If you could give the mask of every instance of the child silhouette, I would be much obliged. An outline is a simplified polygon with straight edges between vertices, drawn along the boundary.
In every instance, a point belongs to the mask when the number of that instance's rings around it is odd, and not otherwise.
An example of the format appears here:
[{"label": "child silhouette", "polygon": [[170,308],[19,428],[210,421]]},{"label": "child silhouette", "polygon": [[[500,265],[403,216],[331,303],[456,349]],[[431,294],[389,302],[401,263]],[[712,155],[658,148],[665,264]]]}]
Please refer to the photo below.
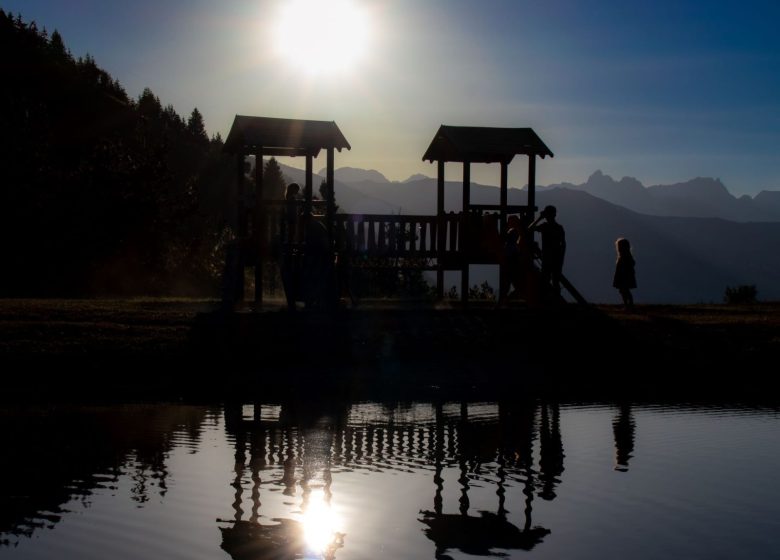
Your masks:
[{"label": "child silhouette", "polygon": [[627,238],[618,238],[615,243],[617,254],[617,258],[613,281],[613,287],[617,288],[622,298],[625,309],[633,309],[634,302],[631,290],[637,287],[635,272],[635,262],[631,252],[630,243]]}]

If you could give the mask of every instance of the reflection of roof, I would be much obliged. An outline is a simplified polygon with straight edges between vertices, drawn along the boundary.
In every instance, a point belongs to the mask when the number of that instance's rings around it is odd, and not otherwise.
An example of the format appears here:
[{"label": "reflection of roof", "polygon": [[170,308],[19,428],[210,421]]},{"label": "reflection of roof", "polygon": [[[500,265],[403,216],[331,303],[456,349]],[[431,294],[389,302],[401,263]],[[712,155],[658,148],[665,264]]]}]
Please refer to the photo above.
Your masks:
[{"label": "reflection of roof", "polygon": [[546,156],[554,157],[551,151],[531,128],[509,128],[465,127],[441,125],[422,159],[428,161],[475,162],[480,163],[505,162],[509,163],[516,154]]},{"label": "reflection of roof", "polygon": [[257,147],[262,147],[264,155],[274,156],[297,155],[317,155],[321,149],[334,148],[340,151],[343,148],[352,149],[335,122],[261,117],[236,115],[222,150],[228,153],[250,153]]},{"label": "reflection of roof", "polygon": [[457,514],[438,514],[425,510],[420,521],[426,525],[425,535],[435,543],[438,549],[457,549],[468,554],[482,556],[492,555],[491,549],[517,549],[530,550],[536,545],[551,531],[539,526],[523,530],[508,522],[503,516],[480,510],[480,517]]}]

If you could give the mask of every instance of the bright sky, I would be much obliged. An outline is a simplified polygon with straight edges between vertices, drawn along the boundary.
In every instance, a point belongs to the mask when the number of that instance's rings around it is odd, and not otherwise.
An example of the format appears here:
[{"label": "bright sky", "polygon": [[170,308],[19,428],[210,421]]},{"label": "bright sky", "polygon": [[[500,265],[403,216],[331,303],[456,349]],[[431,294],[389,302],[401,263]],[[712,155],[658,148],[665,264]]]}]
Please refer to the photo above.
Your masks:
[{"label": "bright sky", "polygon": [[[596,168],[617,177],[630,174],[646,184],[678,182],[698,176],[719,177],[735,195],[780,186],[780,1],[657,0],[652,2],[548,0],[316,0],[311,19],[283,6],[306,0],[133,0],[0,0],[0,7],[60,33],[76,57],[89,53],[135,97],[147,86],[185,117],[196,106],[203,113],[209,132],[226,135],[235,114],[336,121],[354,149],[336,155],[336,165],[378,169],[392,180],[403,180],[415,172],[435,176],[435,166],[420,160],[439,125],[532,126],[557,156],[539,163],[540,184],[564,181],[583,182]],[[477,166],[471,174],[474,181],[497,184],[499,166]],[[525,183],[526,163],[518,160],[510,168],[510,185],[519,186]],[[460,179],[459,171],[447,169],[450,179]],[[303,161],[286,161],[301,168]]]}]

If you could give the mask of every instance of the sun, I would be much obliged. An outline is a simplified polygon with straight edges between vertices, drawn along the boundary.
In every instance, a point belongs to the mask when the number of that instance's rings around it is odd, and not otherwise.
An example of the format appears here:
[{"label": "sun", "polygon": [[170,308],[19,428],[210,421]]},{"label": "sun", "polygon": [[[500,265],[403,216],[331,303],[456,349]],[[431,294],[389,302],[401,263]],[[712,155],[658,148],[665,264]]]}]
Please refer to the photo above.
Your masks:
[{"label": "sun", "polygon": [[356,70],[367,54],[371,35],[371,28],[367,10],[356,0],[287,0],[281,5],[274,29],[274,46],[281,59],[292,65],[297,69],[311,75],[348,72]]}]

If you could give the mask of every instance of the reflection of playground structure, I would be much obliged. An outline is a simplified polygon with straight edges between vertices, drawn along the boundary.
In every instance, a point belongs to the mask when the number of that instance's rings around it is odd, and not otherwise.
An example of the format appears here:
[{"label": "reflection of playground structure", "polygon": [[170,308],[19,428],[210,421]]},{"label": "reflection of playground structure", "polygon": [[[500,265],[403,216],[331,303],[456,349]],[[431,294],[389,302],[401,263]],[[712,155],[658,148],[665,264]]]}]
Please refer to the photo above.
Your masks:
[{"label": "reflection of playground structure", "polygon": [[[302,497],[301,511],[309,512],[316,473],[322,472],[323,500],[329,505],[331,496],[330,487],[332,479],[330,474],[329,453],[323,446],[326,442],[329,449],[331,428],[327,422],[318,422],[308,427],[300,422],[291,422],[285,417],[290,413],[289,406],[272,422],[264,422],[261,417],[262,408],[258,403],[254,407],[252,420],[243,419],[243,406],[227,406],[225,410],[226,431],[235,437],[235,478],[232,485],[235,490],[233,506],[234,520],[220,520],[229,526],[220,527],[222,535],[222,548],[237,560],[320,558],[333,559],[336,550],[342,546],[343,535],[335,531],[311,535],[320,528],[294,519],[273,519],[271,524],[259,523],[261,473],[269,463],[281,464],[283,474],[280,483],[284,486],[283,495],[295,496],[297,457],[303,458]],[[248,467],[252,483],[250,496],[252,507],[247,520],[242,506],[244,490],[242,480]],[[322,518],[314,522],[322,524]]]},{"label": "reflection of playground structure", "polygon": [[[259,523],[261,472],[270,464],[282,465],[281,479],[267,483],[283,484],[286,495],[294,495],[296,483],[302,485],[302,512],[306,512],[313,487],[321,487],[326,504],[331,502],[331,467],[364,468],[375,470],[433,471],[433,510],[419,512],[424,533],[435,545],[437,558],[455,548],[469,554],[489,555],[493,549],[530,549],[541,542],[551,530],[532,524],[533,497],[552,500],[563,469],[563,449],[560,433],[560,418],[558,405],[523,402],[493,405],[440,403],[378,410],[376,405],[356,405],[333,411],[316,411],[310,403],[295,410],[289,405],[274,407],[255,405],[250,418],[244,416],[244,406],[228,405],[225,409],[226,431],[235,438],[234,519],[222,528],[222,547],[235,559],[300,558],[306,547],[303,523],[287,519],[274,519],[272,524]],[[469,491],[476,486],[495,486],[496,510],[471,513]],[[444,477],[453,470],[458,473],[459,495],[457,512],[444,512]],[[510,523],[507,506],[507,487],[522,487],[522,527]],[[344,537],[336,533],[318,558],[333,558]],[[251,511],[243,510],[245,492],[250,493]],[[251,478],[251,489],[241,484],[246,474]],[[538,442],[538,462],[534,460],[534,446]],[[297,467],[302,467],[301,477],[296,479]]]}]

